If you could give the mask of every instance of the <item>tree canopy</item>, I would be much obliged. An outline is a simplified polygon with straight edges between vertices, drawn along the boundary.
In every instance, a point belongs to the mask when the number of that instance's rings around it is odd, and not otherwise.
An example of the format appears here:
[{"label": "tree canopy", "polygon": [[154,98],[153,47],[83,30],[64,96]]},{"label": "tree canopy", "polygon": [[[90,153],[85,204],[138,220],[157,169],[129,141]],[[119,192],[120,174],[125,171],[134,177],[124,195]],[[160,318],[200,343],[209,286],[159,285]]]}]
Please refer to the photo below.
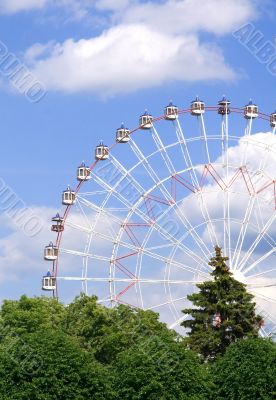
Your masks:
[{"label": "tree canopy", "polygon": [[227,399],[232,400],[272,400],[276,398],[276,345],[270,341],[259,338],[255,338],[238,341],[230,346],[226,351],[225,355],[219,359],[213,368],[213,376],[216,387],[216,400],[223,400]]},{"label": "tree canopy", "polygon": [[[220,400],[224,399],[237,400],[275,400],[276,364],[276,347],[274,343],[257,338],[259,317],[255,315],[253,297],[247,293],[245,287],[232,277],[219,248],[215,256],[211,261],[213,268],[213,280],[200,285],[199,293],[190,296],[196,307],[188,310],[192,316],[188,323],[191,329],[190,336],[186,339],[160,322],[157,313],[135,309],[122,305],[115,308],[108,308],[98,304],[96,297],[81,295],[67,306],[52,298],[30,298],[23,296],[17,301],[5,300],[0,311],[0,398],[4,400],[135,400]],[[203,354],[206,360],[211,359],[215,362],[208,364],[198,354]],[[241,321],[241,315],[246,319]]]},{"label": "tree canopy", "polygon": [[112,309],[103,306],[97,303],[97,298],[82,295],[66,307],[56,300],[43,297],[30,299],[24,296],[19,301],[5,301],[0,312],[1,329],[0,342],[0,398],[6,400],[67,400],[74,399],[78,400],[89,399],[102,400],[141,399],[174,399],[201,400],[209,398],[211,383],[209,375],[196,355],[185,347],[180,336],[158,320],[158,315],[154,312],[135,309],[122,305]]}]

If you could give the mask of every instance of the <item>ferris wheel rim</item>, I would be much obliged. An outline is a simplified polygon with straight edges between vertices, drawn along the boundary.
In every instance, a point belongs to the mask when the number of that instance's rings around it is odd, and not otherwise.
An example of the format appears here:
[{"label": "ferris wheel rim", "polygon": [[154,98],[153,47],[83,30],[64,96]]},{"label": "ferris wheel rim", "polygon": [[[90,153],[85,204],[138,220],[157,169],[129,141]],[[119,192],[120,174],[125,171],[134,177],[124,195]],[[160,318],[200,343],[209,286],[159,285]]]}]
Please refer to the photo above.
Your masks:
[{"label": "ferris wheel rim", "polygon": [[[239,114],[244,114],[244,108],[235,107],[231,106],[231,112]],[[63,217],[65,223],[73,205],[73,204],[66,206],[66,208]],[[59,249],[62,238],[64,231],[58,232],[56,241],[56,245]],[[192,109],[190,108],[187,108],[178,110],[178,115],[181,115],[191,113]],[[153,123],[165,120],[165,115],[163,114],[157,117],[153,117]],[[98,159],[92,163],[92,164],[89,168],[92,173],[101,160]],[[217,106],[205,106],[205,111],[218,111],[219,107]],[[80,181],[74,190],[76,194],[77,194],[86,181]],[[270,121],[270,115],[263,113],[259,111],[260,118],[265,119],[263,120]],[[131,130],[130,130],[129,134],[130,136],[137,132],[141,131],[141,125],[138,126]],[[55,265],[55,270],[54,272],[56,278],[58,274],[58,270],[59,258],[58,256]],[[120,144],[115,141],[109,148],[110,151]],[[240,137],[239,136],[228,136],[235,139]],[[193,140],[197,140],[199,138],[190,138]],[[157,153],[159,151],[157,150],[153,154]],[[226,115],[226,119],[228,119],[228,115]],[[198,118],[202,117],[202,115],[197,117]],[[186,141],[190,141],[187,138]],[[179,142],[175,142],[176,145]],[[252,122],[252,117],[251,120]]]},{"label": "ferris wheel rim", "polygon": [[[72,207],[74,205],[68,205],[65,210],[63,218],[64,218],[64,223],[66,223]],[[63,232],[59,232],[57,236],[56,245],[61,250],[61,244]],[[244,112],[244,108],[237,108],[231,107],[231,111],[238,114],[242,114]],[[80,181],[74,191],[78,194],[81,188],[85,183],[87,181]],[[259,112],[259,118],[264,120],[269,121],[270,116],[266,114]],[[206,106],[205,111],[216,111],[220,108],[216,106],[210,106]],[[181,115],[186,114],[191,112],[191,108],[180,110],[177,112]],[[165,119],[165,115],[161,115],[163,116],[153,118],[153,123],[161,121]],[[58,271],[59,259],[57,258],[55,265],[55,275],[58,279]],[[100,160],[98,160],[93,163],[90,168],[91,174],[98,164]],[[134,129],[130,131],[130,135],[133,135],[135,132],[140,131],[141,127],[140,125]],[[111,152],[114,147],[120,143],[116,142],[108,148]],[[229,138],[234,139],[232,138],[238,139],[242,138],[239,136],[235,136],[229,135]],[[175,144],[176,145],[180,144],[178,140]],[[208,136],[208,139],[212,139],[212,137]],[[157,149],[155,153],[160,152]],[[197,140],[194,137],[193,140]],[[217,135],[219,138],[221,136]],[[200,118],[203,116],[199,117]]]}]

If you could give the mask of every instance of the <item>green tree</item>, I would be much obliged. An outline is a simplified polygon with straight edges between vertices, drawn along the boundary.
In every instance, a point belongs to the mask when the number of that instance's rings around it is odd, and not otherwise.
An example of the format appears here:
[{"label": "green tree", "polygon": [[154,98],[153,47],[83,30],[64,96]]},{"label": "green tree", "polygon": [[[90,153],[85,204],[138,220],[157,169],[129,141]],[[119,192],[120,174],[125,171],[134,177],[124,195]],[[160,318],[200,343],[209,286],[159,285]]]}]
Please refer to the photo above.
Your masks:
[{"label": "green tree", "polygon": [[207,370],[204,365],[200,364],[198,356],[183,346],[180,342],[157,335],[148,338],[122,353],[116,361],[113,366],[116,376],[116,389],[118,393],[119,399],[130,400],[199,400],[212,399],[213,385]]},{"label": "green tree", "polygon": [[59,328],[65,316],[65,307],[56,299],[45,297],[41,297],[29,298],[24,295],[18,300],[6,300],[3,302],[0,314],[0,336],[1,334],[1,330],[12,330],[14,333],[21,334],[34,332],[43,328]]},{"label": "green tree", "polygon": [[232,344],[226,351],[225,355],[218,360],[213,366],[212,371],[217,390],[214,396],[215,400],[276,400],[276,345],[271,341],[259,338],[242,340]]},{"label": "green tree", "polygon": [[184,309],[182,313],[189,314],[192,318],[185,320],[182,324],[185,328],[189,328],[187,342],[190,348],[201,354],[206,360],[212,360],[219,354],[223,354],[230,343],[242,338],[251,337],[257,337],[259,328],[262,318],[255,313],[255,304],[253,301],[253,296],[247,292],[245,285],[234,279],[226,263],[228,258],[222,256],[221,249],[217,246],[215,249],[216,254],[208,264],[213,268],[211,275],[213,279],[197,285],[199,292],[188,296],[188,298],[193,304],[195,308]]},{"label": "green tree", "polygon": [[97,303],[97,298],[94,296],[90,297],[82,295],[67,307],[66,314],[64,321],[64,330],[69,334],[78,338],[80,344],[85,348],[94,354],[97,360],[106,364],[110,364],[119,356],[120,352],[132,347],[140,341],[152,336],[157,335],[174,339],[178,337],[175,331],[169,330],[165,324],[158,321],[158,314],[151,311],[145,311],[128,307],[124,305],[111,309]]},{"label": "green tree", "polygon": [[51,329],[44,330],[26,334],[21,336],[7,336],[0,346],[0,398],[4,400],[84,400],[88,399],[103,400],[113,400],[117,397],[112,388],[112,376],[109,370],[96,361],[90,354],[80,347],[77,341],[60,331]]}]

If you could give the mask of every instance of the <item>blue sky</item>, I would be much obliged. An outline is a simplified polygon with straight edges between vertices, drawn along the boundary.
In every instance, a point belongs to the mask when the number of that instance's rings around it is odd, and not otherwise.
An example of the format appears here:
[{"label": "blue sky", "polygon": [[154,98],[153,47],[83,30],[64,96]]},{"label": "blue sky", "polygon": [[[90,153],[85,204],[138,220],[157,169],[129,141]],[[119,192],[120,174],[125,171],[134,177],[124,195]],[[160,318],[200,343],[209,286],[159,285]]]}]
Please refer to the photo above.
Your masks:
[{"label": "blue sky", "polygon": [[[113,143],[115,130],[123,120],[131,129],[137,125],[139,115],[147,108],[155,116],[161,115],[164,107],[171,99],[182,108],[186,108],[197,93],[210,105],[215,105],[224,92],[237,107],[245,105],[250,97],[268,114],[276,108],[275,75],[268,70],[269,61],[276,57],[276,52],[262,62],[232,34],[248,23],[252,24],[252,35],[259,30],[263,36],[261,43],[269,42],[274,46],[276,10],[273,1],[249,0],[206,0],[197,2],[188,0],[142,1],[136,0],[80,0],[76,1],[26,0],[2,0],[0,6],[0,38],[10,53],[15,55],[45,88],[47,93],[38,103],[32,103],[14,87],[0,68],[0,107],[1,123],[0,176],[26,204],[45,216],[60,208],[61,193],[67,185],[75,183],[75,169],[83,159],[89,164],[93,161],[94,148],[101,139],[108,144]],[[44,245],[45,233],[37,239],[23,239],[3,213],[0,245],[1,273],[1,297],[17,297],[24,292],[30,295],[41,293],[39,279],[46,268],[41,256]],[[240,36],[246,41],[246,34]]]}]

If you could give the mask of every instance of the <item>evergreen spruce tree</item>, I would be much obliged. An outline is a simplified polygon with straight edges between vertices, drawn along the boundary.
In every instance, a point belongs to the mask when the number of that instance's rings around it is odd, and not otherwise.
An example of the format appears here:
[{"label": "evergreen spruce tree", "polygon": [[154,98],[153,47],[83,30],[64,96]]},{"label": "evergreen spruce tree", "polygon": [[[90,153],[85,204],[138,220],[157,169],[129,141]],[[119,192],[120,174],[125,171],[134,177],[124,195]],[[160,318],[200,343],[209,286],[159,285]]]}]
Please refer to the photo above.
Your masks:
[{"label": "evergreen spruce tree", "polygon": [[222,252],[220,247],[216,246],[215,250],[216,254],[208,264],[213,268],[211,275],[213,279],[197,285],[199,292],[188,296],[188,298],[196,308],[184,309],[182,313],[189,314],[192,318],[184,321],[181,325],[190,330],[187,339],[188,346],[195,351],[203,356],[205,360],[214,360],[218,354],[223,354],[229,345],[239,339],[250,337],[257,337],[259,329],[262,323],[262,317],[256,314],[253,296],[247,292],[245,285],[234,279],[226,263],[228,258],[222,256]]}]

